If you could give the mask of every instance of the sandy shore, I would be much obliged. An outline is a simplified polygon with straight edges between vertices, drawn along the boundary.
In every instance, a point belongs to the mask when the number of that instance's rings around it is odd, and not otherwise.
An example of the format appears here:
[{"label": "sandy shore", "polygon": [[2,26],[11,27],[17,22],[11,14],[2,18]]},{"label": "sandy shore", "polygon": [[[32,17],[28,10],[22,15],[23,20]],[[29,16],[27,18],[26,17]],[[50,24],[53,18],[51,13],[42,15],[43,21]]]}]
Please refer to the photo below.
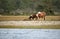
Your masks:
[{"label": "sandy shore", "polygon": [[15,26],[36,26],[47,25],[60,25],[60,21],[0,21],[0,26],[4,25],[4,26],[8,25]]}]

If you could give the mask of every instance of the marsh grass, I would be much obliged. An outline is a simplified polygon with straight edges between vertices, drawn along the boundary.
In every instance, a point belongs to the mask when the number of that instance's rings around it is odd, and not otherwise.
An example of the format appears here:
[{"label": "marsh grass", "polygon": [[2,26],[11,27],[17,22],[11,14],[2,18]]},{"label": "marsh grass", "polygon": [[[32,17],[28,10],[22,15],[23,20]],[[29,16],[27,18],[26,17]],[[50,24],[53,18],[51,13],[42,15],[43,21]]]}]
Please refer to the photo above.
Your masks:
[{"label": "marsh grass", "polygon": [[60,25],[51,25],[39,26],[12,26],[8,25],[10,26],[0,26],[0,28],[14,28],[25,29],[60,29]]}]

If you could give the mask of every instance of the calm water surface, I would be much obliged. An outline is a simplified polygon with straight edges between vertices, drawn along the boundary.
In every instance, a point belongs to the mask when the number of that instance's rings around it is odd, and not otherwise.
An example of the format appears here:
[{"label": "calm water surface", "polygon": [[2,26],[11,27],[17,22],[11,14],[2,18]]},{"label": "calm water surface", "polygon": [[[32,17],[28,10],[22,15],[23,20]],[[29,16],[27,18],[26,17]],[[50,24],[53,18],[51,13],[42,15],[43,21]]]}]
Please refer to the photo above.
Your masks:
[{"label": "calm water surface", "polygon": [[0,29],[0,39],[60,39],[60,29]]}]

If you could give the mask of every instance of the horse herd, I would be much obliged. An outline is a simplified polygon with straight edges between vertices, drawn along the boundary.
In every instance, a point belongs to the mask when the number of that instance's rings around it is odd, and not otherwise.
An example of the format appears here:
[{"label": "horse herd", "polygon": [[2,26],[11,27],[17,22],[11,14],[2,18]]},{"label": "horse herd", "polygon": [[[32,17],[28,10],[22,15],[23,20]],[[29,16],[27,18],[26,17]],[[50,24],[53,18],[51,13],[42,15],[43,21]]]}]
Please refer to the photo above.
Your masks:
[{"label": "horse herd", "polygon": [[34,20],[35,19],[36,20],[42,18],[45,20],[46,13],[44,12],[38,12],[37,14],[33,14],[29,16],[29,20]]}]

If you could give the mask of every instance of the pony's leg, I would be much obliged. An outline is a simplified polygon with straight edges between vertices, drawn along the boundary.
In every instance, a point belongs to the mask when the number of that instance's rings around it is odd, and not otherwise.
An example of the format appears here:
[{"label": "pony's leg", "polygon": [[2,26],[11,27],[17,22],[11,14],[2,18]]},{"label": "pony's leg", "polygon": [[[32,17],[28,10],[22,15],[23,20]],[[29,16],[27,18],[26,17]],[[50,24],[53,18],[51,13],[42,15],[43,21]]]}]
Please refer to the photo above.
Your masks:
[{"label": "pony's leg", "polygon": [[36,21],[38,19],[36,16]]},{"label": "pony's leg", "polygon": [[34,17],[32,17],[32,20],[34,20]]},{"label": "pony's leg", "polygon": [[40,16],[39,15],[38,20],[40,20]]},{"label": "pony's leg", "polygon": [[45,17],[44,15],[44,19],[45,21]]},{"label": "pony's leg", "polygon": [[37,18],[40,19],[40,16]]},{"label": "pony's leg", "polygon": [[36,17],[36,20],[38,20],[38,17]]}]

